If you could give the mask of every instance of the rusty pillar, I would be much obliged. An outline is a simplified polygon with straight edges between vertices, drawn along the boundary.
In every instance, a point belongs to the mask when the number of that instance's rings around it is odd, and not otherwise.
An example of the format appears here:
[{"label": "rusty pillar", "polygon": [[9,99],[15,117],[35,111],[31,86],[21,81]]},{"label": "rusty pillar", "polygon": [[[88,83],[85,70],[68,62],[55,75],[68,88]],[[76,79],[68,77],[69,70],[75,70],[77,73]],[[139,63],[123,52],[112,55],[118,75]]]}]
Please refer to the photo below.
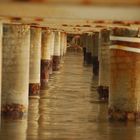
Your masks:
[{"label": "rusty pillar", "polygon": [[40,64],[41,60],[41,28],[37,27],[31,27],[31,35],[30,50],[30,68],[29,83],[29,96],[39,96],[40,90],[40,68],[41,62]]},{"label": "rusty pillar", "polygon": [[110,83],[109,74],[110,74],[109,71],[109,53],[110,37],[110,30],[106,29],[102,29],[101,32],[101,43],[99,49],[99,77],[98,90],[97,88],[99,95],[99,99],[104,100],[108,100],[109,88],[109,81]]},{"label": "rusty pillar", "polygon": [[140,118],[140,95],[139,97],[140,89],[140,38],[138,38],[138,31],[134,31],[130,29],[115,29],[113,33],[113,36],[111,36],[112,44],[110,47],[110,86],[109,107],[109,116],[110,120],[125,121],[134,121]]},{"label": "rusty pillar", "polygon": [[51,68],[51,31],[45,28],[43,28],[42,31],[42,48],[41,53],[42,51],[41,60],[41,89],[46,89],[48,86],[49,77]]},{"label": "rusty pillar", "polygon": [[60,68],[60,58],[61,52],[59,51],[61,50],[60,47],[61,36],[60,38],[61,34],[59,31],[55,31],[55,37],[54,46],[54,50],[53,63],[53,71],[58,71]]},{"label": "rusty pillar", "polygon": [[19,25],[13,24],[4,24],[3,33],[3,49],[2,54],[3,52],[2,73],[2,116],[14,118],[20,118],[24,116],[27,112],[28,108],[28,98],[29,78],[29,66],[30,46],[30,28],[28,25],[18,24]]},{"label": "rusty pillar", "polygon": [[99,64],[98,55],[98,51],[100,43],[100,41],[99,32],[94,32],[93,37],[92,35],[93,39],[93,59],[92,57],[93,61],[92,59],[93,69],[93,73],[96,77],[99,73]]}]

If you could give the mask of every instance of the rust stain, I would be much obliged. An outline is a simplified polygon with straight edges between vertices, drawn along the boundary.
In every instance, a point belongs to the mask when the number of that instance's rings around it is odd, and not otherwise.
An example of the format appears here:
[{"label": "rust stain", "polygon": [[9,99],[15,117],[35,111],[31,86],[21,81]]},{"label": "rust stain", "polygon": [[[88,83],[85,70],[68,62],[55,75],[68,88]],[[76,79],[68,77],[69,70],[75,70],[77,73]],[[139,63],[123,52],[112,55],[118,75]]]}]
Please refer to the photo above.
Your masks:
[{"label": "rust stain", "polygon": [[23,19],[20,17],[10,17],[11,20],[17,21],[21,21]]},{"label": "rust stain", "polygon": [[37,18],[36,17],[35,21],[41,22],[45,20],[42,18]]},{"label": "rust stain", "polygon": [[66,24],[62,24],[62,26],[67,27],[69,25]]},{"label": "rust stain", "polygon": [[82,0],[81,4],[84,5],[91,5],[92,3],[92,1],[90,0]]},{"label": "rust stain", "polygon": [[83,27],[91,27],[91,25],[83,25]]}]

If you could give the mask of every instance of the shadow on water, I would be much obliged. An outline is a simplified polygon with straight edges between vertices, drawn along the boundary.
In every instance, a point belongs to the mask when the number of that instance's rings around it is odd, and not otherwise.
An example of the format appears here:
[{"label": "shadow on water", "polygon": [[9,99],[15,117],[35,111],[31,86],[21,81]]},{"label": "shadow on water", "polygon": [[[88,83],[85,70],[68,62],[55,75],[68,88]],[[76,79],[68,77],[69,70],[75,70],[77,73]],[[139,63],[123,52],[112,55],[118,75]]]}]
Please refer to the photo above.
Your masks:
[{"label": "shadow on water", "polygon": [[54,140],[105,140],[139,140],[140,136],[140,124],[131,122],[130,123],[114,122],[109,122],[107,117],[108,107],[108,103],[100,103],[98,100],[98,95],[96,90],[98,83],[98,77],[93,77],[92,72],[92,67],[88,66],[83,66],[83,61],[82,54],[74,52],[73,54],[72,52],[67,54],[62,69],[58,72],[52,75],[49,84],[48,90],[41,91],[40,99],[30,99],[29,106],[29,113],[27,119],[19,120],[12,120],[2,119],[0,138],[0,140]]}]

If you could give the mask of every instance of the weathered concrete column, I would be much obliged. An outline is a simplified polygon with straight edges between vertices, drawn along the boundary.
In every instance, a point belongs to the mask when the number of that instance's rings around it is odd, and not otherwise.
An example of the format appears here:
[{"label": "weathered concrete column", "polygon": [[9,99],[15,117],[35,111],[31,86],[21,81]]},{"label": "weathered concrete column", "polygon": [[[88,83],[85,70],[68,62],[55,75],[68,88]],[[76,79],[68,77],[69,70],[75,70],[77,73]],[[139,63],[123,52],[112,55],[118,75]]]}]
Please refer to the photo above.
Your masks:
[{"label": "weathered concrete column", "polygon": [[0,25],[0,117],[1,115],[1,86],[2,82],[1,84],[2,77],[1,72],[2,74],[2,38],[3,34],[1,33],[3,33],[2,29],[3,31],[3,26],[1,22]]},{"label": "weathered concrete column", "polygon": [[60,68],[60,59],[61,51],[60,53],[61,48],[60,50],[60,45],[61,37],[60,39],[61,33],[58,31],[56,31],[55,34],[54,48],[54,52],[53,61],[53,71],[58,71]]},{"label": "weathered concrete column", "polygon": [[63,57],[64,53],[64,32],[61,32],[60,43],[60,51],[61,59]]},{"label": "weathered concrete column", "polygon": [[99,71],[99,64],[98,55],[99,43],[100,39],[99,41],[99,32],[94,32],[93,37],[93,62],[92,60],[93,64],[93,73],[94,75],[98,75]]},{"label": "weathered concrete column", "polygon": [[85,33],[81,35],[81,43],[83,50],[83,62],[85,65],[86,61],[86,34]]},{"label": "weathered concrete column", "polygon": [[99,99],[106,100],[108,99],[109,89],[109,84],[110,82],[109,73],[110,75],[109,70],[109,65],[110,67],[109,63],[110,65],[109,60],[109,53],[110,37],[110,30],[106,29],[102,29],[101,32],[101,43],[99,49],[100,47],[99,56],[100,60],[99,61],[99,82],[98,87]]},{"label": "weathered concrete column", "polygon": [[86,59],[86,64],[89,64],[87,65],[92,64],[92,52],[93,46],[92,33],[86,33],[86,57],[85,55]]},{"label": "weathered concrete column", "polygon": [[2,115],[7,117],[11,117],[18,118],[23,117],[23,115],[27,113],[28,107],[28,98],[29,78],[29,66],[30,46],[30,27],[27,25],[6,24],[5,24],[4,23],[3,34],[3,49],[2,53],[3,57],[2,68]]},{"label": "weathered concrete column", "polygon": [[51,31],[51,36],[50,34],[51,38],[50,36],[51,40],[51,51],[50,49],[51,53],[51,62],[50,71],[50,75],[53,74],[53,62],[54,48],[54,43],[55,35],[54,31]]},{"label": "weathered concrete column", "polygon": [[67,33],[64,33],[64,52],[63,50],[64,54],[65,55],[67,51]]},{"label": "weathered concrete column", "polygon": [[136,37],[138,36],[138,31],[134,31],[130,29],[115,29],[111,38],[113,44],[115,44],[110,47],[110,86],[109,107],[109,118],[112,120],[117,120],[121,121],[132,120],[132,121],[136,120],[140,118],[140,67],[140,38]]},{"label": "weathered concrete column", "polygon": [[42,50],[41,63],[41,89],[46,89],[48,85],[50,71],[51,63],[51,31],[45,28],[43,28],[42,31],[42,48],[41,52]]},{"label": "weathered concrete column", "polygon": [[37,27],[31,27],[31,35],[30,50],[30,68],[29,83],[29,96],[39,96],[40,90],[40,73],[41,57],[41,28]]}]

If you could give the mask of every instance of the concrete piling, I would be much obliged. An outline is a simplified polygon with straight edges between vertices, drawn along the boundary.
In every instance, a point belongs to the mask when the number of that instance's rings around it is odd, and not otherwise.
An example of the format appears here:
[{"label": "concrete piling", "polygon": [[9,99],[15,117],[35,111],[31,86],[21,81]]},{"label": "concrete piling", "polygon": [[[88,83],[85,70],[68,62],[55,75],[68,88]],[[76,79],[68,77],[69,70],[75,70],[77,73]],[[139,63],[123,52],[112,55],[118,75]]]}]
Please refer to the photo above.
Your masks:
[{"label": "concrete piling", "polygon": [[61,33],[59,31],[55,31],[55,37],[54,46],[54,50],[53,63],[53,71],[58,71],[60,68],[60,62],[61,48],[60,49],[61,42],[60,44],[61,40]]},{"label": "concrete piling", "polygon": [[40,73],[41,57],[41,28],[37,27],[31,27],[31,40],[30,45],[31,43],[30,48],[30,68],[29,83],[29,96],[38,96],[40,92]]},{"label": "concrete piling", "polygon": [[96,77],[99,73],[99,65],[98,52],[100,40],[99,36],[99,32],[94,32],[93,37],[93,58],[92,62],[93,66],[93,73]]},{"label": "concrete piling", "polygon": [[53,73],[53,62],[54,48],[54,43],[55,35],[54,31],[51,31],[50,37],[51,35],[50,40],[51,38],[51,51],[50,49],[51,55],[50,68],[50,75],[54,74]]},{"label": "concrete piling", "polygon": [[51,31],[45,28],[43,28],[42,31],[42,45],[41,49],[42,53],[41,58],[41,89],[46,89],[48,86],[49,77],[51,68]]},{"label": "concrete piling", "polygon": [[119,28],[121,29],[114,30],[113,35],[112,37],[111,35],[112,45],[110,48],[110,86],[109,107],[109,116],[110,120],[129,121],[134,121],[140,118],[140,110],[139,112],[140,105],[139,107],[140,102],[139,100],[140,98],[139,94],[140,90],[140,78],[139,74],[140,70],[140,38],[138,38],[138,31],[134,31],[130,29],[123,29]]},{"label": "concrete piling", "polygon": [[2,57],[3,55],[2,70],[2,115],[8,117],[16,118],[20,118],[24,116],[27,112],[28,108],[28,98],[29,78],[29,66],[30,46],[30,28],[28,25],[18,24],[4,24],[3,33],[3,46]]},{"label": "concrete piling", "polygon": [[102,29],[101,32],[101,43],[99,49],[100,47],[99,56],[99,82],[97,90],[98,90],[99,95],[99,99],[103,100],[107,100],[109,95],[108,96],[109,92],[109,84],[110,80],[109,75],[110,74],[109,71],[109,53],[110,37],[110,30],[106,29]]},{"label": "concrete piling", "polygon": [[86,64],[90,65],[91,63],[92,65],[92,52],[93,46],[92,33],[87,33],[86,36]]}]

